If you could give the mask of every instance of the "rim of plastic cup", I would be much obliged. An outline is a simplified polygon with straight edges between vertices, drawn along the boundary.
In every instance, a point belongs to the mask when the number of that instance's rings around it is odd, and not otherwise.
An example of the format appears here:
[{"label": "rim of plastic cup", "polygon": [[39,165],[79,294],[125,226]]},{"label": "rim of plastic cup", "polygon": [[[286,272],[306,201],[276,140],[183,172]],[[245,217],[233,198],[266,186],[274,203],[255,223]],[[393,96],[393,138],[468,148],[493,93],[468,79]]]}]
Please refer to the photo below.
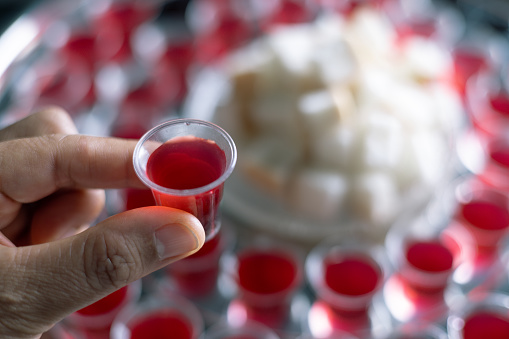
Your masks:
[{"label": "rim of plastic cup", "polygon": [[[134,168],[137,175],[145,185],[162,193],[178,196],[190,196],[200,194],[211,190],[224,183],[234,170],[237,159],[237,152],[235,144],[232,138],[225,130],[213,123],[204,120],[184,118],[186,119],[174,119],[160,124],[151,129],[140,138],[134,150],[133,157]],[[204,186],[191,189],[172,189],[157,184],[148,178],[147,174],[142,168],[140,161],[137,161],[142,149],[142,145],[152,136],[166,127],[181,124],[189,125],[194,124],[205,126],[216,130],[227,142],[230,148],[231,154],[231,160],[229,165],[218,179]]]},{"label": "rim of plastic cup", "polygon": [[162,294],[157,292],[149,296],[137,304],[133,304],[123,310],[117,315],[110,328],[110,337],[113,339],[126,339],[130,338],[131,328],[132,325],[148,316],[155,314],[161,311],[174,311],[178,313],[187,320],[192,327],[192,339],[201,339],[204,332],[205,327],[204,319],[198,307],[189,299],[174,292],[170,292]]},{"label": "rim of plastic cup", "polygon": [[137,303],[142,293],[142,284],[141,280],[136,280],[126,286],[127,290],[125,297],[119,304],[112,309],[102,313],[88,315],[79,313],[78,311],[71,314],[67,317],[68,322],[73,325],[86,329],[95,330],[107,328],[112,323],[119,313],[131,305]]},{"label": "rim of plastic cup", "polygon": [[[374,295],[380,291],[388,277],[391,275],[391,268],[383,246],[377,244],[351,243],[345,243],[341,244],[332,242],[326,240],[311,250],[306,259],[305,264],[305,268],[306,278],[317,295],[330,304],[335,306],[340,304],[343,308],[354,310],[358,308],[358,305],[373,299]],[[334,253],[338,253],[344,256],[358,256],[370,264],[378,273],[378,280],[373,290],[361,295],[353,295],[341,294],[335,291],[325,282],[325,268],[324,261],[327,256]]]},{"label": "rim of plastic cup", "polygon": [[[291,295],[299,288],[303,280],[302,264],[298,254],[290,249],[283,247],[268,247],[266,248],[253,246],[255,247],[247,247],[236,255],[235,279],[239,286],[238,288],[241,294],[247,296],[248,298],[259,299],[260,303],[266,304],[266,300],[277,300],[280,296]],[[266,254],[266,253],[275,255],[288,261],[295,269],[295,274],[292,278],[291,282],[284,289],[268,293],[264,293],[250,290],[240,285],[239,280],[238,268],[242,259],[253,255]]]},{"label": "rim of plastic cup", "polygon": [[454,304],[447,319],[446,328],[450,339],[463,339],[463,335],[462,332],[467,319],[478,312],[486,311],[487,312],[502,316],[506,319],[508,319],[507,311],[509,310],[509,294],[502,292],[494,291],[490,293],[475,296],[474,298],[465,296],[461,296],[455,305]]}]

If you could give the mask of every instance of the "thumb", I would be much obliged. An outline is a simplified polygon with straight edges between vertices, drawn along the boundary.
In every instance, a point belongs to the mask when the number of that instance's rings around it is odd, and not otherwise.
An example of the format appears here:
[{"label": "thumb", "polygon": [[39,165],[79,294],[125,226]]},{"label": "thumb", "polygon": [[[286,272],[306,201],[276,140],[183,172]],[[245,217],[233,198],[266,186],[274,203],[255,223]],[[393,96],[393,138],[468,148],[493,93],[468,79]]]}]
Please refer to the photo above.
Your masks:
[{"label": "thumb", "polygon": [[36,337],[67,315],[96,301],[122,287],[172,262],[192,254],[203,245],[205,238],[203,229],[199,221],[191,214],[171,208],[152,206],[129,211],[111,217],[86,231],[72,237],[49,243],[17,248],[0,246],[0,338],[31,338]]}]

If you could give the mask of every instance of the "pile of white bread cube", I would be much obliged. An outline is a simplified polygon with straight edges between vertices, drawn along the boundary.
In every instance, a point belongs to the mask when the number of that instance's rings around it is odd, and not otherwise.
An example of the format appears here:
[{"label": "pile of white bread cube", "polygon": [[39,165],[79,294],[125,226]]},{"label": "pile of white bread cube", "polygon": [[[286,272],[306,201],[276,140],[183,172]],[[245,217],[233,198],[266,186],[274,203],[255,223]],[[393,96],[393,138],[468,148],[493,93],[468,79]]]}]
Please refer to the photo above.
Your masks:
[{"label": "pile of white bread cube", "polygon": [[230,86],[229,94],[217,108],[215,120],[231,134],[237,143],[239,158],[237,173],[270,197],[283,204],[295,215],[322,222],[333,222],[347,215],[374,227],[385,229],[405,210],[423,202],[450,174],[454,135],[462,123],[464,113],[460,96],[451,84],[453,65],[448,48],[434,39],[417,36],[398,37],[393,26],[384,15],[371,8],[361,8],[347,19],[333,14],[324,15],[311,23],[279,27],[229,56],[224,65]]}]

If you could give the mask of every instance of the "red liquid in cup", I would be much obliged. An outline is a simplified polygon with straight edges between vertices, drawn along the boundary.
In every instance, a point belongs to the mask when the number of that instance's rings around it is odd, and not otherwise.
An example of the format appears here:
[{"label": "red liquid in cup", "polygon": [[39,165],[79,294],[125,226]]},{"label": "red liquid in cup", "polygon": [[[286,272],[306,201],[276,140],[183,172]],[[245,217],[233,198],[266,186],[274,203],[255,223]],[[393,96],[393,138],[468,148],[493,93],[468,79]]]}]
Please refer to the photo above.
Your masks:
[{"label": "red liquid in cup", "polygon": [[509,168],[509,147],[503,149],[502,148],[498,149],[494,149],[490,152],[490,156],[493,161],[500,165],[500,166]]},{"label": "red liquid in cup", "polygon": [[435,273],[447,271],[451,269],[453,264],[453,256],[450,250],[440,243],[436,241],[423,242],[416,242],[408,246],[406,253],[407,261],[416,268],[423,271]]},{"label": "red liquid in cup", "polygon": [[487,98],[482,97],[478,99],[479,103],[474,102],[475,96],[479,96],[478,92],[484,89],[478,84],[479,90],[473,89],[469,95],[473,96],[472,103],[471,112],[473,116],[473,124],[481,134],[490,137],[495,137],[499,135],[506,135],[507,133],[509,122],[509,94],[502,90],[491,93],[487,93]]},{"label": "red liquid in cup", "polygon": [[274,249],[268,251],[253,249],[241,253],[238,258],[238,284],[240,292],[239,299],[233,301],[229,307],[229,311],[246,315],[247,319],[256,321],[272,328],[279,328],[283,327],[287,320],[289,315],[289,303],[291,295],[297,287],[299,282],[299,271],[298,266],[294,259],[288,253]]},{"label": "red liquid in cup", "polygon": [[282,253],[272,252],[261,252],[254,251],[245,253],[239,258],[238,277],[241,288],[252,293],[265,295],[279,293],[291,289],[295,283],[297,274],[297,268],[295,263],[286,255]]},{"label": "red liquid in cup", "polygon": [[151,73],[151,77],[155,79],[156,83],[164,86],[157,86],[157,95],[161,96],[165,103],[171,103],[168,97],[166,88],[168,87],[172,89],[171,93],[175,93],[173,100],[180,103],[186,97],[188,89],[187,78],[188,72],[192,64],[195,57],[195,47],[192,40],[190,38],[189,41],[184,41],[174,42],[169,45],[159,60],[155,64]]},{"label": "red liquid in cup", "polygon": [[186,317],[177,311],[158,311],[147,315],[140,319],[135,321],[132,325],[129,326],[131,331],[130,339],[145,339],[149,338],[168,339],[194,339],[192,325]]},{"label": "red liquid in cup", "polygon": [[509,140],[502,138],[493,138],[487,142],[486,149],[487,157],[485,165],[482,171],[478,174],[480,179],[484,182],[493,187],[509,192]]},{"label": "red liquid in cup", "polygon": [[[165,143],[155,150],[148,159],[147,168],[147,176],[155,183],[166,188],[177,190],[183,190],[199,188],[207,185],[220,178],[226,167],[226,157],[224,151],[219,148],[216,143],[205,139],[190,136],[175,138]],[[154,191],[154,198],[160,205],[174,207],[191,213],[199,219],[207,233],[214,229],[214,224],[223,189],[223,184],[199,194],[193,195],[172,195]]]},{"label": "red liquid in cup", "polygon": [[129,210],[149,206],[155,206],[154,196],[151,190],[147,189],[131,189],[125,189],[125,210]]},{"label": "red liquid in cup", "polygon": [[501,118],[509,118],[509,97],[508,93],[500,92],[490,97],[490,104],[493,109],[496,113],[499,113]]},{"label": "red liquid in cup", "polygon": [[91,72],[96,68],[97,57],[94,52],[95,52],[95,38],[90,34],[83,33],[85,34],[76,34],[70,37],[69,39],[63,47],[61,53],[65,54],[69,57],[73,58],[76,57],[82,59],[86,62],[88,67]]},{"label": "red liquid in cup", "polygon": [[472,76],[478,73],[482,70],[488,68],[488,63],[484,56],[480,52],[465,50],[467,49],[459,49],[453,52],[453,56],[455,73],[455,77],[454,81],[460,93],[465,94],[465,88],[468,81]]},{"label": "red liquid in cup", "polygon": [[420,301],[425,304],[428,303],[430,298],[440,298],[446,286],[453,266],[454,256],[451,250],[438,241],[433,240],[427,241],[418,241],[410,242],[406,249],[405,256],[409,267],[403,267],[400,273],[402,278],[417,302],[421,294],[425,300]]},{"label": "red liquid in cup", "polygon": [[280,25],[287,25],[304,23],[308,22],[312,20],[314,16],[310,8],[307,7],[304,1],[299,2],[299,1],[280,0],[272,13],[269,14],[266,18],[262,18],[262,22],[261,24],[264,30],[269,30]]},{"label": "red liquid in cup", "polygon": [[252,29],[243,19],[233,14],[224,14],[223,16],[218,18],[214,26],[205,32],[198,35],[196,39],[197,52],[196,56],[199,61],[203,63],[212,63],[218,60],[224,56],[229,52],[240,47],[248,42],[252,36]]},{"label": "red liquid in cup", "polygon": [[325,259],[325,281],[329,288],[338,294],[350,296],[360,296],[368,294],[375,290],[381,277],[381,273],[376,264],[367,258],[356,255],[351,255],[343,256],[336,258],[333,254]]},{"label": "red liquid in cup", "polygon": [[494,190],[493,192],[480,192],[481,196],[470,201],[459,205],[457,212],[456,221],[461,228],[468,232],[469,236],[457,239],[461,246],[466,246],[471,253],[471,258],[478,265],[485,265],[495,259],[498,254],[498,247],[502,240],[507,236],[509,229],[509,212],[506,206],[507,202],[505,196],[501,194],[495,194]]},{"label": "red liquid in cup", "polygon": [[463,329],[463,339],[476,339],[480,338],[501,339],[509,338],[509,319],[501,315],[495,313],[491,313],[487,311],[479,311],[469,316],[465,321]]},{"label": "red liquid in cup", "polygon": [[331,253],[324,258],[324,280],[326,287],[324,294],[320,297],[329,305],[336,315],[338,319],[346,318],[365,319],[367,316],[367,310],[373,295],[379,285],[382,274],[380,267],[371,259],[363,254],[349,253]]},{"label": "red liquid in cup", "polygon": [[509,227],[509,212],[501,206],[487,201],[473,201],[460,205],[460,215],[471,225],[476,228],[484,230],[503,230]]},{"label": "red liquid in cup", "polygon": [[92,304],[82,309],[77,311],[80,315],[90,315],[88,316],[103,314],[111,311],[117,307],[120,306],[127,296],[128,288],[129,287],[125,286],[107,296]]}]

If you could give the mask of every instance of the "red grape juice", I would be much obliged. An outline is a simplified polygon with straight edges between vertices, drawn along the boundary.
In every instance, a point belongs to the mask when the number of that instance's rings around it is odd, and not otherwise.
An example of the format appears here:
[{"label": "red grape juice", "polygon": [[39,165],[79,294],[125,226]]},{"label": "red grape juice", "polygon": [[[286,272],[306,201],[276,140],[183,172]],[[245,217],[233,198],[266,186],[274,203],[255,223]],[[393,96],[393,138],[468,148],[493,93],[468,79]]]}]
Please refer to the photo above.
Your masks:
[{"label": "red grape juice", "polygon": [[223,183],[204,192],[196,194],[186,194],[185,190],[196,189],[210,184],[221,177],[226,168],[226,156],[223,150],[213,141],[191,136],[174,138],[163,144],[154,151],[148,159],[147,168],[147,175],[154,183],[165,188],[180,191],[175,194],[154,191],[155,200],[161,205],[177,208],[192,213],[200,220],[207,234],[214,230],[218,206],[221,200],[223,188]]},{"label": "red grape juice", "polygon": [[463,339],[476,339],[480,338],[501,339],[509,338],[509,319],[501,315],[487,311],[479,311],[472,314],[465,319],[465,323],[463,329]]},{"label": "red grape juice", "polygon": [[195,337],[192,325],[186,317],[177,311],[166,311],[162,310],[153,312],[135,321],[129,326],[131,331],[130,339],[144,339],[148,338],[169,339],[193,339]]},{"label": "red grape juice", "polygon": [[454,258],[452,252],[443,244],[436,240],[421,241],[413,241],[409,243],[406,249],[405,256],[408,265],[403,268],[401,273],[403,277],[416,291],[429,293],[432,292],[442,292],[445,288],[452,271]]}]

